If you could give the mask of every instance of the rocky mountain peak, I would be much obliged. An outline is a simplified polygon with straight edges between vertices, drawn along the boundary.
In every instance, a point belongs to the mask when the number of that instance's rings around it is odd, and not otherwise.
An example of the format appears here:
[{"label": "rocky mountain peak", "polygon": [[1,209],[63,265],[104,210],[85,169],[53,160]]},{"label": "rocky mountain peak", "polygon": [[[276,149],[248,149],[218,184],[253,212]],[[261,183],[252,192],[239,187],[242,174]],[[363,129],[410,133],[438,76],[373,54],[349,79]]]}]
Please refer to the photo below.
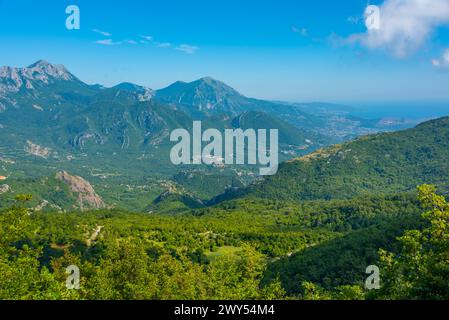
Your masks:
[{"label": "rocky mountain peak", "polygon": [[241,105],[244,98],[240,93],[224,83],[209,77],[205,77],[192,82],[184,82],[178,81],[167,87],[156,92],[156,97],[160,98],[166,101],[170,102],[194,107],[194,109],[205,112],[224,112],[233,111]]},{"label": "rocky mountain peak", "polygon": [[153,97],[154,95],[154,91],[150,88],[134,84],[132,83],[124,82],[119,84],[112,88],[112,89],[117,91],[119,94],[119,91],[124,91],[129,92],[135,94],[137,99],[142,102],[146,101],[150,101]]},{"label": "rocky mountain peak", "polygon": [[207,89],[215,91],[217,95],[233,95],[240,96],[241,94],[237,91],[231,87],[226,84],[211,77],[204,77],[192,83],[200,88],[207,88]]},{"label": "rocky mountain peak", "polygon": [[62,65],[55,65],[48,62],[44,60],[40,60],[27,67],[22,69],[25,74],[29,76],[33,79],[40,80],[44,80],[42,81],[48,80],[48,77],[52,77],[58,79],[67,81],[76,78]]},{"label": "rocky mountain peak", "polygon": [[70,73],[63,65],[55,65],[43,60],[40,60],[24,68],[18,68],[6,66],[0,68],[0,97],[10,93],[16,93],[23,89],[29,89],[27,90],[35,89],[35,86],[39,84],[47,84],[58,81],[72,81],[78,79]]}]

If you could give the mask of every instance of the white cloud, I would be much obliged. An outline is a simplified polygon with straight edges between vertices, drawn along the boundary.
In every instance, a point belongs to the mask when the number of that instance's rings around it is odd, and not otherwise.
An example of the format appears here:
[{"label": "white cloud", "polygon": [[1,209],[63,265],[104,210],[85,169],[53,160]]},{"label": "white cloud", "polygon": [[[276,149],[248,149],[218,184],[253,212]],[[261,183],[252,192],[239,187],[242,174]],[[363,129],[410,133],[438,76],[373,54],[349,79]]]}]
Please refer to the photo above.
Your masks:
[{"label": "white cloud", "polygon": [[[158,48],[170,48],[172,47],[177,50],[183,52],[187,54],[194,54],[201,48],[187,44],[182,44],[176,47],[169,42],[160,42],[154,41],[153,36],[141,35],[140,34],[139,39],[134,40],[130,39],[118,41],[114,41],[113,39],[109,38],[96,41],[95,43],[100,45],[109,46],[129,44],[133,45],[144,44],[151,44]],[[95,32],[100,31],[95,29]]]},{"label": "white cloud", "polygon": [[153,37],[151,36],[141,35],[141,38],[145,40],[143,41],[152,41],[153,39]]},{"label": "white cloud", "polygon": [[155,45],[159,48],[167,48],[171,46],[171,43],[167,42],[162,42],[164,43],[158,43]]},{"label": "white cloud", "polygon": [[117,45],[122,43],[120,42],[113,42],[113,40],[111,39],[106,39],[104,40],[99,40],[94,43],[107,46]]},{"label": "white cloud", "polygon": [[292,26],[292,31],[299,34],[304,37],[307,37],[308,35],[308,31],[307,29],[303,27],[304,28],[298,28],[294,26]]},{"label": "white cloud", "polygon": [[425,44],[435,29],[443,25],[449,24],[449,0],[385,0],[380,7],[380,27],[378,30],[374,29],[369,30],[365,33],[351,35],[346,41],[352,43],[358,43],[370,49],[385,49],[391,52],[397,57],[401,58],[409,55],[415,52]]},{"label": "white cloud", "polygon": [[108,32],[102,31],[98,29],[93,29],[92,31],[96,33],[100,34],[106,37],[110,37],[112,35]]},{"label": "white cloud", "polygon": [[195,54],[200,48],[198,47],[186,44],[182,44],[176,48],[178,50],[184,52],[188,54]]},{"label": "white cloud", "polygon": [[448,48],[444,51],[443,55],[440,58],[432,60],[432,65],[438,68],[449,68],[449,48]]}]

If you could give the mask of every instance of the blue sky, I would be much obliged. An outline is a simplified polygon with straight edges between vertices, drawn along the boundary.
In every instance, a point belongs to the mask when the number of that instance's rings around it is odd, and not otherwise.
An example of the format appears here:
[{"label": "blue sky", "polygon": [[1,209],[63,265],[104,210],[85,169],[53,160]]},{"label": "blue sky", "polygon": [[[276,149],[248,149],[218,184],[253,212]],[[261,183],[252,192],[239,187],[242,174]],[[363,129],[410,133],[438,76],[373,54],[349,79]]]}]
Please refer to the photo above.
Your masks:
[{"label": "blue sky", "polygon": [[[25,66],[39,59],[65,65],[72,73],[88,83],[99,83],[109,86],[125,81],[133,82],[156,89],[163,87],[177,80],[191,81],[204,76],[211,76],[227,83],[246,95],[259,98],[298,101],[357,102],[449,100],[449,63],[444,54],[449,46],[449,15],[445,11],[449,0],[427,0],[435,6],[424,17],[416,4],[419,0],[371,0],[371,4],[383,6],[385,14],[390,16],[404,12],[413,17],[401,16],[392,18],[412,24],[412,34],[385,20],[385,28],[379,35],[368,34],[362,17],[367,4],[366,0],[329,1],[325,0],[261,0],[257,1],[217,0],[112,1],[96,0],[44,0],[38,1],[0,0],[0,65]],[[67,30],[65,8],[72,4],[79,6],[81,13],[81,30]],[[390,8],[398,1],[405,2],[396,12]]]}]

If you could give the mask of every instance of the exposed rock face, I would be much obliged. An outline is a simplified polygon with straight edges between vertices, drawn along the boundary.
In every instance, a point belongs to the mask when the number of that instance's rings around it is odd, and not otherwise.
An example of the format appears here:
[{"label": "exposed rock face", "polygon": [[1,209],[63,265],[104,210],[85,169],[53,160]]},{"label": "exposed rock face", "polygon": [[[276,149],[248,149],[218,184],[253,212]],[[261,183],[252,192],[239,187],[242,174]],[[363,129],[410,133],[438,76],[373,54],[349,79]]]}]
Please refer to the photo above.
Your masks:
[{"label": "exposed rock face", "polygon": [[70,190],[74,193],[78,194],[78,202],[81,210],[88,209],[99,209],[107,207],[101,198],[95,191],[90,183],[82,178],[78,176],[73,176],[68,173],[63,171],[57,173],[56,178],[69,186]]},{"label": "exposed rock face", "polygon": [[67,81],[77,79],[67,71],[63,65],[53,65],[45,61],[41,60],[25,68],[0,67],[0,95],[13,92],[17,92],[23,88],[30,89],[34,89],[33,83],[36,81],[46,84],[56,80]]},{"label": "exposed rock face", "polygon": [[32,142],[28,140],[26,143],[24,150],[28,153],[42,158],[47,159],[50,153],[51,149],[35,144]]},{"label": "exposed rock face", "polygon": [[49,208],[56,209],[58,212],[62,212],[62,208],[54,204],[51,204],[46,200],[45,199],[41,201],[33,210],[37,212],[44,210],[47,207],[51,207]]},{"label": "exposed rock face", "polygon": [[0,185],[0,194],[2,194],[8,192],[10,189],[9,185],[5,184],[4,185]]},{"label": "exposed rock face", "polygon": [[116,97],[120,96],[124,92],[129,94],[130,93],[134,95],[135,95],[136,99],[141,102],[146,102],[151,101],[155,93],[154,92],[151,88],[146,87],[124,82],[125,83],[121,83],[116,86],[112,88],[112,90],[116,90]]},{"label": "exposed rock face", "polygon": [[138,94],[138,99],[140,102],[151,101],[154,95],[154,93],[152,89],[146,87],[142,87],[143,92]]},{"label": "exposed rock face", "polygon": [[[0,162],[2,162],[8,164],[15,164],[15,161],[14,161],[10,159],[5,158],[0,156]],[[1,124],[0,127],[1,129]]]}]

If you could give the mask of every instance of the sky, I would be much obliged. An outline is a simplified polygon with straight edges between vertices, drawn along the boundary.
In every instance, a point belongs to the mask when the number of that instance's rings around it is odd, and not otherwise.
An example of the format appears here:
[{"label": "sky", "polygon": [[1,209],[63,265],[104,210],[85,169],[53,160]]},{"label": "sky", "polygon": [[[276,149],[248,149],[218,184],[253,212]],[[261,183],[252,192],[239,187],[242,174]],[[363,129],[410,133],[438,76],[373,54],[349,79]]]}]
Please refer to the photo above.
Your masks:
[{"label": "sky", "polygon": [[[206,76],[221,80],[247,96],[266,99],[290,101],[320,101],[346,103],[407,102],[449,101],[449,0],[381,0],[377,1],[357,0],[332,1],[326,0],[207,0],[129,0],[125,1],[85,0],[0,0],[0,65],[23,67],[41,59],[64,66],[83,81],[111,86],[121,82],[131,82],[157,89],[164,87],[178,80],[191,81]],[[380,26],[374,30],[366,28],[364,13],[368,5],[379,6]],[[70,5],[77,5],[80,11],[80,30],[66,29],[66,8]]]}]

